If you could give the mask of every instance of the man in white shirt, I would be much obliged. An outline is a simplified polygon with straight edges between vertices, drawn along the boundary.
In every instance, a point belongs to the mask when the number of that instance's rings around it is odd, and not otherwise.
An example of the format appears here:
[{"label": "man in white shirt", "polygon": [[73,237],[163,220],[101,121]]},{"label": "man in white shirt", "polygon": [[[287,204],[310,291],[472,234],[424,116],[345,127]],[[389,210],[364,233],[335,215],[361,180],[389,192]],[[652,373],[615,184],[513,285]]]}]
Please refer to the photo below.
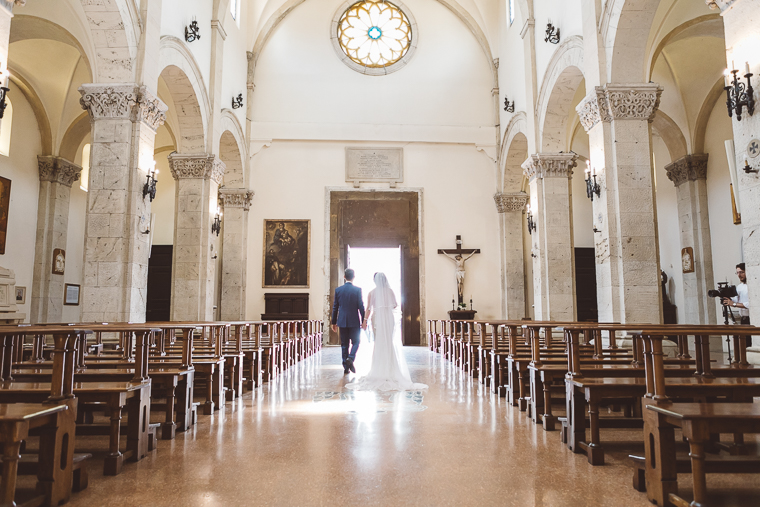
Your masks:
[{"label": "man in white shirt", "polygon": [[[723,298],[722,304],[730,307],[729,309],[734,317],[739,317],[740,324],[750,325],[749,309],[748,287],[746,281],[745,263],[736,264],[736,274],[740,281],[736,288],[738,296],[731,298]],[[751,346],[751,339],[749,336],[747,346]]]}]

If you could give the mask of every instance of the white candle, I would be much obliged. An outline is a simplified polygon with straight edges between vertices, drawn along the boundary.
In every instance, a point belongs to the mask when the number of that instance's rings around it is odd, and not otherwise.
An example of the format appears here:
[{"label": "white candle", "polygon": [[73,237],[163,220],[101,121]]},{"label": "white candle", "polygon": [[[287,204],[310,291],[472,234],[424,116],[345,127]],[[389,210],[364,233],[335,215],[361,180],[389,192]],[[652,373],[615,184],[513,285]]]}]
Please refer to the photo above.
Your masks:
[{"label": "white candle", "polygon": [[727,68],[725,72],[724,71],[725,79],[725,87],[730,87],[729,72]]},{"label": "white candle", "polygon": [[750,74],[750,66],[748,62],[745,62],[745,75]]}]

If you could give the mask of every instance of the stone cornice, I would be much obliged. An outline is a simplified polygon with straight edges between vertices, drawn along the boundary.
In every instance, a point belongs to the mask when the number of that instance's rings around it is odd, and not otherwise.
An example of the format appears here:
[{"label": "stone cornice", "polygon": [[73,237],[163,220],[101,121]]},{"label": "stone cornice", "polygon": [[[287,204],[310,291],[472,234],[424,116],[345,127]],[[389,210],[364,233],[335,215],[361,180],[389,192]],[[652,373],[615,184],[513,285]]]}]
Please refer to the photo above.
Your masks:
[{"label": "stone cornice", "polygon": [[62,184],[70,188],[74,182],[79,180],[83,168],[65,159],[59,157],[45,156],[38,156],[38,168],[40,181],[48,181]]},{"label": "stone cornice", "polygon": [[219,197],[224,208],[242,208],[247,212],[250,208],[254,192],[246,189],[229,189],[225,188],[219,190]]},{"label": "stone cornice", "polygon": [[168,156],[171,175],[176,179],[199,179],[212,180],[219,184],[221,184],[225,169],[225,164],[215,155],[209,155],[205,154],[197,155],[185,155],[174,153]]},{"label": "stone cornice", "polygon": [[677,187],[687,181],[706,180],[707,172],[708,154],[696,154],[694,155],[687,155],[666,166],[665,169],[668,177],[674,184]]},{"label": "stone cornice", "polygon": [[79,89],[81,94],[80,103],[84,109],[88,111],[91,120],[108,119],[117,119],[137,121],[143,122],[154,130],[165,122],[167,106],[144,86],[140,87],[133,84],[84,84]]},{"label": "stone cornice", "polygon": [[609,84],[603,87],[596,87],[594,91],[582,101],[576,108],[581,123],[587,132],[601,122],[610,122],[614,120],[627,120],[652,121],[659,106],[660,98],[663,88],[654,83],[646,83],[642,84]]},{"label": "stone cornice", "polygon": [[529,197],[527,193],[521,192],[516,193],[495,193],[494,198],[498,213],[515,212],[524,210]]},{"label": "stone cornice", "polygon": [[573,168],[576,167],[578,155],[571,153],[538,153],[530,156],[522,165],[525,177],[530,181],[539,178],[570,178],[573,173]]}]

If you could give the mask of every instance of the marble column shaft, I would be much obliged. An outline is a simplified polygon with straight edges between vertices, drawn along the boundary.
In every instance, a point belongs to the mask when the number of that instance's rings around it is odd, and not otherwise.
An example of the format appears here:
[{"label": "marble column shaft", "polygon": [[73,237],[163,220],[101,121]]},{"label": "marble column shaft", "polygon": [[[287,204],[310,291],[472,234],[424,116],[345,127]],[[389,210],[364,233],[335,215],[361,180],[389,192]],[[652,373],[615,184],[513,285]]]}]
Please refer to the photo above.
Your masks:
[{"label": "marble column shaft", "polygon": [[516,193],[496,193],[494,198],[499,215],[502,235],[503,267],[504,319],[518,320],[526,317],[525,292],[525,281],[523,235],[523,212],[529,196],[523,192]]},{"label": "marble column shaft", "polygon": [[574,248],[572,217],[572,200],[571,179],[578,155],[561,153],[541,153],[530,156],[522,166],[526,177],[530,183],[530,193],[531,211],[538,230],[532,232],[533,271],[534,285],[534,315],[536,320],[572,321],[576,318],[575,299]]},{"label": "marble column shaft", "polygon": [[62,158],[45,156],[38,156],[38,164],[40,183],[33,280],[31,295],[31,323],[61,322],[64,293],[64,274],[52,274],[54,249],[66,250],[67,246],[68,223],[71,185],[79,180],[82,168]]},{"label": "marble column shaft", "polygon": [[[760,300],[760,174],[754,173],[748,174],[741,170],[747,160],[754,169],[760,168],[760,157],[752,157],[748,149],[753,139],[760,138],[760,112],[757,108],[751,117],[745,107],[740,122],[735,113],[732,118],[733,138],[735,145],[734,159],[736,163],[739,182],[738,189],[743,235],[743,259],[736,259],[736,263],[745,261],[750,303],[750,321],[756,326],[760,321],[760,305],[756,301]],[[726,66],[730,68],[732,63],[739,72],[742,82],[746,83],[744,76],[745,63],[749,63],[755,94],[755,100],[758,101],[758,76],[760,76],[760,61],[757,57],[757,49],[760,45],[760,30],[757,21],[760,10],[760,0],[706,0],[706,4],[713,9],[719,9],[723,20],[727,61]]]},{"label": "marble column shaft", "polygon": [[708,154],[688,155],[666,166],[668,178],[675,183],[677,196],[681,246],[682,250],[690,246],[693,250],[694,273],[683,273],[685,317],[685,324],[716,324],[716,302],[707,296],[707,291],[715,288],[714,281],[706,179]]},{"label": "marble column shaft", "polygon": [[165,120],[166,106],[145,87],[134,84],[85,84],[80,89],[82,106],[89,112],[92,126],[91,162],[85,234],[85,251],[82,321],[127,321],[142,322],[145,318],[149,251],[150,199],[142,197],[148,171],[153,167],[155,131]]},{"label": "marble column shaft", "polygon": [[222,249],[220,320],[245,320],[246,304],[248,214],[254,192],[244,189],[230,189],[224,188],[219,191],[224,211],[224,217],[222,235]]},{"label": "marble column shaft", "polygon": [[597,294],[600,322],[642,323],[661,322],[661,285],[651,149],[651,121],[658,107],[662,89],[657,83],[641,84],[611,84],[596,88],[577,108],[581,123],[589,134],[591,162],[602,190],[600,197],[594,199],[594,225],[600,232],[596,233]]},{"label": "marble column shaft", "polygon": [[207,154],[193,155],[171,154],[169,158],[170,169],[176,183],[174,253],[173,252],[171,320],[205,321],[214,320],[214,284],[216,276],[216,265],[214,257],[218,257],[218,237],[210,231],[218,206],[218,189],[223,177],[225,165],[217,156]]}]

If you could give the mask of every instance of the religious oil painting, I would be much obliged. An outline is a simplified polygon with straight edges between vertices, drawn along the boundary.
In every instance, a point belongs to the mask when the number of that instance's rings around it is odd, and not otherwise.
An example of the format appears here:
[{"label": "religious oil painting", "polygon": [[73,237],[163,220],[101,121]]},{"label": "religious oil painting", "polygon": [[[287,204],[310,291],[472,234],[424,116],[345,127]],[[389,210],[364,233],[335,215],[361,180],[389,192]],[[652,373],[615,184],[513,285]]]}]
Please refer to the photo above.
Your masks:
[{"label": "religious oil painting", "polygon": [[65,251],[62,249],[54,249],[52,269],[52,273],[62,275],[65,273]]},{"label": "religious oil painting", "polygon": [[284,287],[291,287],[309,288],[310,224],[310,220],[265,220],[264,227],[263,288]]},{"label": "religious oil painting", "polygon": [[6,178],[0,177],[0,255],[5,254],[6,243],[7,235],[8,219],[11,183],[11,180]]},{"label": "religious oil painting", "polygon": [[694,262],[694,256],[692,247],[687,247],[682,249],[682,273],[692,273],[695,271]]}]

